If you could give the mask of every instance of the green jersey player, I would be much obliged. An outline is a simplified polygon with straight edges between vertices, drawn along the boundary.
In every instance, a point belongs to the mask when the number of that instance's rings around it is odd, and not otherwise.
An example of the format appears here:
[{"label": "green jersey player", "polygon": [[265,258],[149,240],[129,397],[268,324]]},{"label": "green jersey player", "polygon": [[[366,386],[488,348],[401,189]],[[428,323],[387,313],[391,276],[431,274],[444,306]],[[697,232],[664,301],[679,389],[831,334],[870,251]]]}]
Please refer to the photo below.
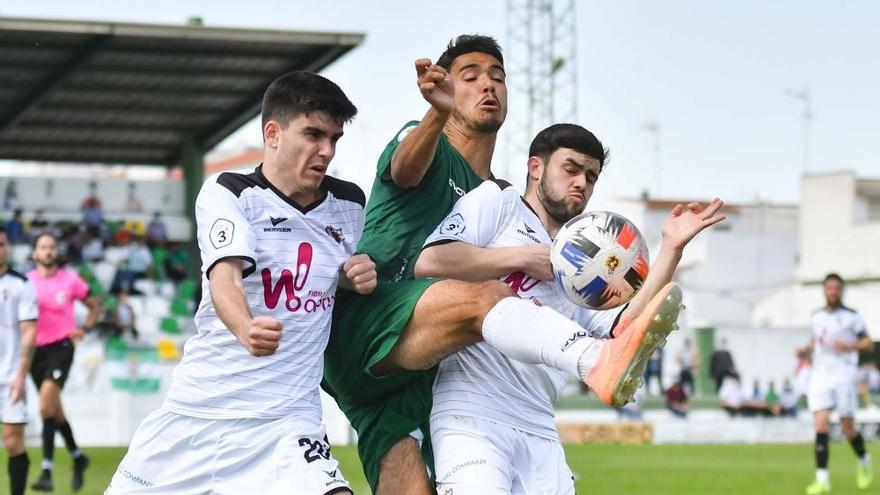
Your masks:
[{"label": "green jersey player", "polygon": [[[380,158],[367,210],[365,227],[358,251],[370,255],[376,261],[379,284],[369,297],[340,290],[337,294],[330,341],[325,356],[325,389],[333,395],[359,435],[359,454],[374,494],[434,494],[421,451],[431,452],[424,440],[432,402],[431,389],[439,360],[464,346],[485,341],[503,355],[522,362],[544,364],[584,380],[608,404],[623,404],[632,398],[648,357],[671,329],[678,312],[680,293],[676,287],[657,295],[664,303],[650,305],[643,318],[621,319],[610,340],[594,340],[578,324],[551,309],[518,299],[501,280],[486,281],[487,272],[495,278],[518,270],[537,280],[552,280],[548,245],[507,247],[503,257],[494,249],[473,247],[466,261],[482,266],[475,281],[457,280],[413,279],[413,271],[422,243],[453,207],[456,200],[491,176],[490,168],[497,132],[506,118],[507,98],[503,60],[498,44],[490,37],[464,35],[454,40],[434,65],[427,58],[415,61],[419,90],[431,106],[421,122],[408,124],[396,134]],[[523,321],[527,320],[545,330],[536,335]],[[449,229],[463,228],[449,223]]]}]

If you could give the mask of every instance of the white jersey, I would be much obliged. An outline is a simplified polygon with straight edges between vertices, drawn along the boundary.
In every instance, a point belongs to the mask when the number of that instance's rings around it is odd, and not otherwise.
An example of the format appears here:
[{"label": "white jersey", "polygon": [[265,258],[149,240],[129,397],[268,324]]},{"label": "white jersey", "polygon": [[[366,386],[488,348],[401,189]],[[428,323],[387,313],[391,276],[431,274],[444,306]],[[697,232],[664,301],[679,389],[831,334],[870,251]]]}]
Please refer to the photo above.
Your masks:
[{"label": "white jersey", "polygon": [[[543,365],[525,364],[507,358],[486,343],[480,343],[461,350],[442,360],[434,386],[432,418],[450,414],[482,418],[547,438],[558,439],[552,407],[568,377],[564,372]],[[447,217],[426,240],[425,247],[443,243],[459,241],[480,247],[493,248],[553,243],[540,220],[514,188],[505,182],[489,180],[460,198]],[[545,282],[533,279],[519,271],[502,278],[518,296],[541,306],[551,307],[563,315],[579,322],[593,337],[606,338],[622,310],[596,312],[573,305],[553,281]]]},{"label": "white jersey", "polygon": [[0,294],[3,298],[0,302],[0,385],[10,384],[17,372],[20,365],[21,331],[21,321],[36,320],[38,316],[38,306],[36,292],[32,283],[23,275],[13,270],[9,269],[0,276]]},{"label": "white jersey", "polygon": [[858,357],[858,351],[839,351],[834,349],[834,342],[839,341],[849,344],[854,344],[867,334],[866,325],[864,319],[852,309],[841,306],[830,311],[824,308],[813,313],[811,320],[814,346],[812,379],[830,383],[853,382],[857,379]]},{"label": "white jersey", "polygon": [[[198,333],[186,342],[183,359],[177,368],[164,406],[175,413],[209,419],[298,417],[307,421],[320,422],[321,410],[318,387],[323,375],[323,354],[329,338],[331,315],[341,266],[354,253],[363,229],[365,197],[359,186],[327,176],[323,180],[324,198],[305,208],[300,207],[269,183],[258,167],[253,174],[222,173],[206,180],[196,200],[196,217],[202,262],[202,299],[195,316]],[[282,338],[276,354],[263,357],[252,357],[219,318],[212,302],[208,280],[214,264],[227,259],[242,259],[244,288],[252,315],[274,317],[283,323]]]}]

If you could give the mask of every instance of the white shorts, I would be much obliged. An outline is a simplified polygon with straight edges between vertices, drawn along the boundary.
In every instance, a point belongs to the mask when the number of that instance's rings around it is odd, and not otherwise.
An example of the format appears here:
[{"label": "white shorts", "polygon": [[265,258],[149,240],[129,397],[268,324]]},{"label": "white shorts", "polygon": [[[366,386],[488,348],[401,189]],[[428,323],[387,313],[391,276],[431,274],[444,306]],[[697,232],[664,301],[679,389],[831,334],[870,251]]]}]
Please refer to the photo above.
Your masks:
[{"label": "white shorts", "polygon": [[117,469],[105,494],[198,494],[321,495],[338,493],[351,489],[339,470],[338,462],[331,456],[322,424],[311,428],[289,418],[217,420],[190,417],[159,409],[148,416],[137,430],[127,453]]},{"label": "white shorts", "polygon": [[438,495],[452,494],[463,495],[575,494],[574,477],[566,463],[563,449],[560,442],[520,431],[494,422],[456,415],[445,415],[431,418],[431,437],[433,448]]},{"label": "white shorts", "polygon": [[23,400],[13,403],[9,396],[9,392],[10,388],[8,384],[2,384],[0,387],[0,422],[7,424],[27,424],[27,409],[26,396]]},{"label": "white shorts", "polygon": [[824,382],[822,381],[813,379],[808,388],[807,398],[809,410],[812,412],[834,409],[840,417],[849,418],[853,418],[857,407],[857,387],[855,382],[843,383]]}]

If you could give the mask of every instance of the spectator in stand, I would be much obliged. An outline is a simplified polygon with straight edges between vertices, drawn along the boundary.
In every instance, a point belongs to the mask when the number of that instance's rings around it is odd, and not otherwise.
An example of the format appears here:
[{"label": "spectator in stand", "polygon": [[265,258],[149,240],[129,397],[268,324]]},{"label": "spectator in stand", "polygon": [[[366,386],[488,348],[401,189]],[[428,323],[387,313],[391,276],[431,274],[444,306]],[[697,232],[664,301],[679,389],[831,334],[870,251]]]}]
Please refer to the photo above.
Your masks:
[{"label": "spectator in stand", "polygon": [[128,187],[128,198],[125,205],[125,210],[129,212],[133,212],[137,213],[142,212],[143,208],[142,202],[136,193],[136,184],[133,182],[129,182]]},{"label": "spectator in stand", "polygon": [[22,209],[16,209],[13,214],[12,218],[6,222],[5,228],[8,240],[10,244],[19,244],[27,242],[27,237],[22,219]]},{"label": "spectator in stand", "polygon": [[93,263],[102,261],[104,257],[104,244],[101,238],[91,236],[87,233],[83,233],[81,237],[83,239],[82,252],[82,258],[86,261]]},{"label": "spectator in stand", "polygon": [[663,347],[658,347],[651,355],[645,369],[644,376],[645,388],[646,392],[650,393],[651,378],[655,376],[658,386],[658,395],[662,395],[664,390],[662,378],[663,360]]},{"label": "spectator in stand", "polygon": [[20,210],[20,206],[21,207],[17,192],[17,182],[13,179],[11,179],[7,182],[4,196],[3,205],[4,210]]},{"label": "spectator in stand", "polygon": [[745,402],[745,398],[739,381],[739,377],[736,373],[725,378],[719,391],[719,397],[722,408],[732,417],[740,413]]},{"label": "spectator in stand", "polygon": [[95,237],[100,236],[103,222],[103,212],[101,200],[97,197],[97,185],[93,180],[89,185],[89,195],[82,202],[80,207],[83,217],[83,222],[88,233]]},{"label": "spectator in stand", "polygon": [[131,271],[136,279],[140,279],[146,277],[147,273],[151,267],[152,263],[152,256],[146,245],[143,237],[139,236],[134,236],[134,242],[127,245],[127,254],[128,270]]},{"label": "spectator in stand", "polygon": [[136,317],[132,307],[128,300],[128,290],[122,290],[118,293],[118,297],[116,306],[110,310],[108,321],[111,327],[113,337],[124,337],[129,336],[136,341],[139,335],[136,326]]},{"label": "spectator in stand", "polygon": [[165,271],[168,278],[174,283],[178,283],[185,279],[188,275],[188,268],[190,264],[190,256],[187,247],[184,243],[171,243],[168,255],[165,260]]},{"label": "spectator in stand", "polygon": [[796,417],[799,397],[792,384],[789,379],[784,379],[783,387],[779,398],[780,408],[781,406],[780,414],[784,416]]},{"label": "spectator in stand", "polygon": [[134,288],[134,283],[136,279],[135,275],[129,270],[127,260],[121,260],[118,265],[111,284],[110,292],[113,294],[117,294],[124,291],[130,294],[141,295],[140,291]]},{"label": "spectator in stand", "polygon": [[124,220],[121,220],[117,229],[113,236],[113,243],[117,246],[125,246],[133,240],[133,235],[127,224]]},{"label": "spectator in stand", "polygon": [[689,410],[689,399],[681,379],[679,379],[670,387],[666,391],[666,405],[668,410],[678,417],[682,418],[686,418]]},{"label": "spectator in stand", "polygon": [[33,220],[31,221],[28,234],[33,240],[43,234],[51,232],[50,222],[45,218],[45,213],[43,209],[37,209]]},{"label": "spectator in stand", "polygon": [[677,355],[677,361],[680,367],[680,380],[685,388],[686,394],[691,395],[695,392],[694,379],[694,372],[701,363],[701,356],[698,349],[693,346],[690,338],[685,338],[683,349],[680,349]]},{"label": "spectator in stand", "polygon": [[763,401],[767,409],[772,415],[777,416],[782,415],[782,407],[780,402],[780,398],[775,389],[775,385],[773,381],[770,381],[768,385],[768,392],[763,396]]},{"label": "spectator in stand", "polygon": [[731,354],[728,349],[728,343],[726,338],[722,338],[719,345],[710,358],[710,375],[715,379],[716,385],[716,392],[720,390],[724,378],[732,374],[736,373],[736,368]]},{"label": "spectator in stand", "polygon": [[755,379],[752,386],[751,401],[764,401],[765,394],[761,390],[761,386],[759,380]]},{"label": "spectator in stand", "polygon": [[166,227],[161,218],[161,213],[157,211],[153,214],[153,218],[147,227],[146,234],[148,247],[164,246],[167,241],[167,232]]}]

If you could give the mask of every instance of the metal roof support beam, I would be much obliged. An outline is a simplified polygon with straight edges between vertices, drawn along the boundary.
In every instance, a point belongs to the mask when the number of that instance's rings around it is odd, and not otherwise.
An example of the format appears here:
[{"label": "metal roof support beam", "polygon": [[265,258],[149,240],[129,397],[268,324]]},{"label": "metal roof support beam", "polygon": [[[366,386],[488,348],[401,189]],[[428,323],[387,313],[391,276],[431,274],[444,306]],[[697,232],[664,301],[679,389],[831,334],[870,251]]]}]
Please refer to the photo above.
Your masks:
[{"label": "metal roof support beam", "polygon": [[181,166],[183,171],[185,198],[185,214],[190,222],[191,237],[195,242],[190,243],[191,260],[196,260],[188,268],[189,276],[195,280],[199,280],[201,275],[200,263],[196,261],[202,259],[198,246],[197,228],[195,216],[195,202],[204,180],[204,150],[198,146],[192,136],[188,136],[182,147],[181,154]]},{"label": "metal roof support beam", "polygon": [[39,85],[35,86],[28,96],[22,99],[20,104],[12,108],[0,120],[0,132],[13,126],[31,109],[38,105],[51,94],[53,90],[61,85],[75,73],[77,68],[87,61],[106,43],[112,38],[108,35],[100,34],[93,36],[63,64],[49,73]]}]

